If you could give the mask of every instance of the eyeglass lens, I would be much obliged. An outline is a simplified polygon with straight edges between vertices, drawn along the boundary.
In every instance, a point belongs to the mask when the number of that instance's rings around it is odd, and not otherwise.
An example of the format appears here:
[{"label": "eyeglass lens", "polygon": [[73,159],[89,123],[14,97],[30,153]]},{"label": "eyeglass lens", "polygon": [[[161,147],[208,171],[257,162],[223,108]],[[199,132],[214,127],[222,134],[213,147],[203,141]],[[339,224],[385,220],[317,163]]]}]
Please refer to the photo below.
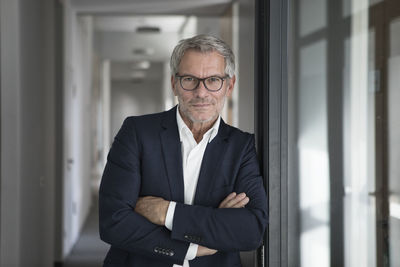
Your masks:
[{"label": "eyeglass lens", "polygon": [[180,78],[182,88],[188,90],[193,90],[197,88],[199,84],[200,81],[202,81],[205,87],[209,90],[213,91],[217,91],[221,88],[223,83],[223,79],[219,77],[213,76],[215,77],[210,77],[203,79],[199,79],[195,77],[189,76],[184,76]]}]

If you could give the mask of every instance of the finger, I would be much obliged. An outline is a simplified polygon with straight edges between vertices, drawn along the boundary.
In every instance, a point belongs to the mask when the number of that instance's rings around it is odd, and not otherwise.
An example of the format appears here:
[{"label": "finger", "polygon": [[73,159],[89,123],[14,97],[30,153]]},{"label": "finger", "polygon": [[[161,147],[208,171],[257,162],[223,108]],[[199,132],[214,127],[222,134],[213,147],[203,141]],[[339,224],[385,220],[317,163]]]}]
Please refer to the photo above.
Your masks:
[{"label": "finger", "polygon": [[244,198],[244,199],[238,202],[233,206],[230,208],[242,208],[249,203],[250,199],[247,197]]},{"label": "finger", "polygon": [[136,200],[136,202],[135,206],[138,207],[136,206],[140,206],[143,201],[143,199],[144,198],[140,197]]},{"label": "finger", "polygon": [[236,197],[236,192],[233,192],[231,193],[220,203],[219,208],[224,208],[228,202]]},{"label": "finger", "polygon": [[234,198],[230,200],[226,203],[225,208],[232,208],[238,203],[243,200],[246,196],[246,194],[245,193],[241,193],[239,194]]},{"label": "finger", "polygon": [[218,251],[213,249],[211,249],[200,245],[198,246],[197,255],[198,257],[201,256],[213,255],[214,254]]}]

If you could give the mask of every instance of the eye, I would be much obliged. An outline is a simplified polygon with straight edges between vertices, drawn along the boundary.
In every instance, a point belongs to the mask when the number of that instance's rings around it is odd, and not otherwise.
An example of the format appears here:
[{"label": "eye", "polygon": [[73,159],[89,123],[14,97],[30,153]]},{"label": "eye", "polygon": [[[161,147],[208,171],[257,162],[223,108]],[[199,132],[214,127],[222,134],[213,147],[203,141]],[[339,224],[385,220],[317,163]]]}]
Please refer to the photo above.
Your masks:
[{"label": "eye", "polygon": [[207,82],[212,83],[220,82],[221,79],[218,77],[209,77],[207,80]]},{"label": "eye", "polygon": [[194,78],[190,76],[186,76],[182,77],[182,80],[185,82],[193,82],[194,80]]}]

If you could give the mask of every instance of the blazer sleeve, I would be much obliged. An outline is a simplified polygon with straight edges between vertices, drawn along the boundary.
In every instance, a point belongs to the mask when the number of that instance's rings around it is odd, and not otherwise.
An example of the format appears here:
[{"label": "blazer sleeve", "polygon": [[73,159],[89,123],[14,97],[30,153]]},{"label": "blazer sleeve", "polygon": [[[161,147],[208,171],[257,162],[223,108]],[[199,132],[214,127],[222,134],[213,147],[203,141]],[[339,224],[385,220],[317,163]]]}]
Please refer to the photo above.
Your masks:
[{"label": "blazer sleeve", "polygon": [[183,204],[177,202],[174,215],[172,234],[172,238],[178,240],[192,242],[221,251],[238,251],[253,250],[260,246],[267,223],[267,201],[262,179],[259,170],[259,166],[254,144],[254,135],[249,136],[241,162],[234,188],[237,193],[244,192],[249,197],[250,201],[245,208],[217,208]]},{"label": "blazer sleeve", "polygon": [[164,227],[153,224],[139,214],[134,211],[135,206],[139,195],[141,182],[140,159],[140,145],[137,138],[133,118],[128,118],[124,122],[120,130],[115,138],[107,158],[107,163],[102,178],[99,194],[99,222],[100,238],[111,245],[127,251],[159,259],[172,264],[178,264],[182,265],[189,246],[189,242],[183,240],[171,239],[171,232]]}]

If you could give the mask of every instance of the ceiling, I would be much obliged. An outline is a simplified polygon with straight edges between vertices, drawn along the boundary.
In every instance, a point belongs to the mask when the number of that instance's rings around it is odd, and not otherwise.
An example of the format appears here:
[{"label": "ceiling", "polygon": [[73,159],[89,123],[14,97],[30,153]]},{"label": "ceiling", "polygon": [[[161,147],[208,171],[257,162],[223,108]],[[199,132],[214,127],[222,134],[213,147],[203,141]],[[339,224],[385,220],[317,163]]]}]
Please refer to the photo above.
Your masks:
[{"label": "ceiling", "polygon": [[162,14],[208,16],[213,16],[222,15],[232,3],[232,0],[111,0],[70,0],[71,5],[78,13],[89,14],[120,14],[124,15],[141,14],[139,15],[148,14]]},{"label": "ceiling", "polygon": [[[167,15],[158,16],[100,16],[96,15],[93,20],[94,36],[94,42],[96,50],[101,58],[113,61],[127,62],[147,60],[155,62],[163,62],[168,61],[174,47],[182,37],[193,36],[197,31],[196,17],[178,16],[165,16]],[[139,27],[149,27],[159,29],[159,32],[136,32]]]},{"label": "ceiling", "polygon": [[[93,17],[94,42],[96,50],[101,58],[111,61],[113,81],[135,79],[145,73],[139,80],[154,79],[150,73],[154,71],[153,66],[146,70],[132,71],[132,64],[145,60],[152,62],[167,62],[174,47],[180,39],[197,34],[197,16],[208,20],[223,15],[231,4],[233,0],[107,0],[69,0],[73,9],[80,15]],[[142,27],[147,27],[151,29],[159,29],[159,31],[143,32],[137,30]],[[146,52],[148,50],[149,54],[136,52]],[[157,78],[163,76],[158,73]]]},{"label": "ceiling", "polygon": [[[137,16],[97,15],[93,18],[94,42],[96,50],[101,58],[109,60],[114,64],[111,65],[112,71],[112,81],[122,81],[133,80],[137,81],[154,80],[154,68],[132,71],[132,66],[138,62],[147,61],[154,63],[167,62],[174,47],[183,36],[182,31],[191,36],[196,34],[196,18],[192,16],[174,15],[147,16],[143,15]],[[136,32],[139,27],[147,27],[158,28],[160,32]],[[162,71],[156,70],[158,79],[162,78]],[[141,72],[145,76],[137,77]]]},{"label": "ceiling", "polygon": [[161,75],[159,74],[163,72],[163,64],[158,62],[140,61],[134,62],[115,62],[111,63],[111,78],[113,82],[132,82],[137,83],[145,81],[143,80],[150,81],[159,81]]},{"label": "ceiling", "polygon": [[178,32],[183,25],[186,21],[186,16],[178,15],[174,15],[146,16],[142,15],[132,16],[117,16],[99,16],[95,17],[95,22],[94,26],[96,31],[129,32],[134,33],[140,27],[146,26],[159,28],[162,33],[171,32]]}]

